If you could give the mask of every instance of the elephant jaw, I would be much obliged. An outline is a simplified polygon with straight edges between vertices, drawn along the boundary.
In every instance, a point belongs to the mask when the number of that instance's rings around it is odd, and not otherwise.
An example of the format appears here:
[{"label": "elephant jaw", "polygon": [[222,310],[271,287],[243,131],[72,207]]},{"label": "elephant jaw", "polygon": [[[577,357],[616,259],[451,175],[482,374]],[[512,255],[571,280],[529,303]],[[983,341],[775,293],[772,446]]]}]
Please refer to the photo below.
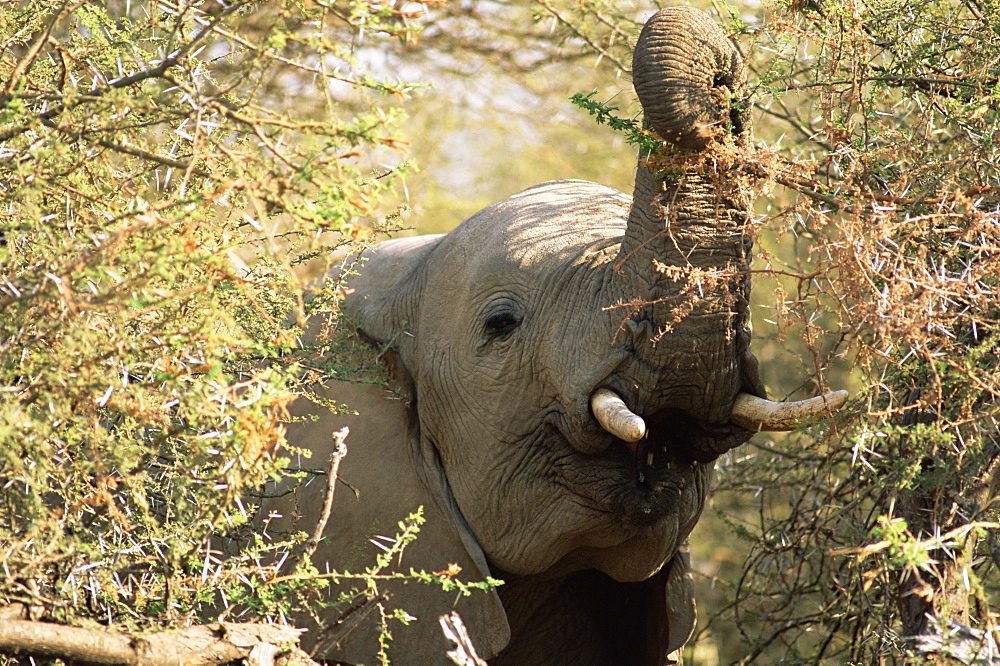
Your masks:
[{"label": "elephant jaw", "polygon": [[[790,402],[774,402],[746,393],[738,393],[729,417],[729,422],[752,432],[771,432],[790,431],[811,424],[840,410],[847,401],[848,391],[841,390],[803,400]],[[620,396],[606,388],[598,388],[590,397],[590,406],[595,418],[604,430],[627,443],[630,449],[637,451],[639,441],[647,435],[647,423],[642,417],[630,411]]]}]

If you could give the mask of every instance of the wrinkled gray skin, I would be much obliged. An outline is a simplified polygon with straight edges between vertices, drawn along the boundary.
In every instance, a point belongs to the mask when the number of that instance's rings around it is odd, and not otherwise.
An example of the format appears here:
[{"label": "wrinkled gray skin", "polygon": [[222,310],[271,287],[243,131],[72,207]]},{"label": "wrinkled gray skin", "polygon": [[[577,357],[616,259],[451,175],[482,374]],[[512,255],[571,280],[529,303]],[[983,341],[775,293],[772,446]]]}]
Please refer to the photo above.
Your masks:
[{"label": "wrinkled gray skin", "polygon": [[[370,252],[345,306],[363,338],[384,352],[403,399],[380,388],[331,383],[319,392],[362,413],[356,417],[321,416],[319,421],[290,425],[289,441],[317,450],[314,465],[322,465],[333,429],[345,424],[352,428],[341,477],[361,492],[358,499],[342,484],[324,542],[314,558],[321,569],[362,565],[371,534],[391,535],[407,512],[423,504],[428,523],[397,568],[439,570],[457,562],[466,581],[492,575],[508,581],[496,591],[463,597],[417,583],[394,586],[387,607],[401,606],[421,619],[410,627],[393,626],[396,664],[448,663],[436,617],[455,606],[481,655],[496,664],[658,664],[687,640],[694,622],[694,605],[683,545],[701,513],[714,459],[752,435],[728,421],[737,392],[764,395],[749,344],[749,201],[721,190],[695,169],[663,181],[639,163],[634,198],[593,183],[569,180],[541,184],[484,209],[447,235],[389,240]],[[687,150],[701,150],[716,133],[730,132],[738,145],[749,139],[748,115],[729,104],[744,97],[742,65],[734,48],[711,20],[695,9],[675,8],[659,12],[643,30],[634,58],[634,81],[650,125],[665,140]],[[631,446],[600,428],[587,400],[600,387],[612,388],[648,425],[649,437]],[[372,663],[376,648],[372,632],[364,625],[352,632],[318,634],[322,654],[334,660]],[[654,272],[653,260],[669,266],[724,270],[727,277],[701,292],[690,313],[675,322],[686,277]],[[322,488],[306,488],[268,508],[284,515],[269,527],[310,529],[322,499]],[[634,309],[608,307],[629,302],[648,303]],[[299,412],[317,411],[300,403]]]}]

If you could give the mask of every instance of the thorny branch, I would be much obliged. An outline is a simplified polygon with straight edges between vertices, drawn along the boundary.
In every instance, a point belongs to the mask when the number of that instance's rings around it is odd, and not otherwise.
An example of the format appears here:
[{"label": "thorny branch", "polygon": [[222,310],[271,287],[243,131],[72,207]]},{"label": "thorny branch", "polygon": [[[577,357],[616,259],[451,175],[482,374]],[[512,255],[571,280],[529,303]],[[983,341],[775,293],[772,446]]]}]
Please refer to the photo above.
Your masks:
[{"label": "thorny branch", "polygon": [[[123,89],[150,79],[163,77],[166,72],[179,65],[188,54],[216,29],[219,24],[227,17],[253,0],[239,0],[229,4],[217,14],[184,44],[173,51],[154,66],[110,81],[103,85],[96,85],[70,102],[62,102],[43,112],[36,115],[18,127],[13,127],[0,133],[0,142],[7,141],[31,128],[35,120],[47,124],[57,116],[68,110],[93,101],[116,89]],[[19,63],[14,73],[8,81],[0,98],[0,103],[6,102],[17,96],[9,93],[17,84],[16,77],[22,76],[28,65],[21,66],[29,59],[33,60],[35,56],[29,52]],[[56,14],[53,19],[53,25],[66,10],[65,5]]]},{"label": "thorny branch", "polygon": [[538,0],[538,2],[545,10],[583,41],[595,52],[600,54],[600,57],[604,58],[613,63],[621,71],[627,73],[631,73],[631,68],[624,63],[608,50],[600,45],[594,42],[588,34],[581,30],[575,22],[566,17],[547,0]]},{"label": "thorny branch", "polygon": [[196,626],[181,630],[133,635],[113,631],[89,629],[28,620],[0,619],[0,654],[18,656],[55,658],[73,662],[135,666],[172,666],[178,663],[197,663],[212,666],[243,660],[264,666],[264,662],[251,660],[265,644],[271,646],[270,654],[286,651],[298,664],[315,664],[305,653],[298,649],[286,650],[286,645],[297,641],[302,630],[280,625],[219,623],[215,625]]}]

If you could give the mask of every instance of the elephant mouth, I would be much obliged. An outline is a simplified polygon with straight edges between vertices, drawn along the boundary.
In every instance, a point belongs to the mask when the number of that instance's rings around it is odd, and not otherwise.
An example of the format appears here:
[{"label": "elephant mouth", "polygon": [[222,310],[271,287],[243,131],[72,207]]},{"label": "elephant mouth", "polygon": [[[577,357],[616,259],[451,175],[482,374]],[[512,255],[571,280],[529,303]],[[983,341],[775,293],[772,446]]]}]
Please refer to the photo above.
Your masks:
[{"label": "elephant mouth", "polygon": [[672,458],[694,465],[712,462],[725,452],[742,444],[752,437],[753,432],[733,423],[712,423],[692,416],[682,410],[674,408],[664,408],[646,418],[647,436],[637,442],[623,442],[628,449],[634,452],[637,469],[655,468],[658,458],[663,457],[669,462]]},{"label": "elephant mouth", "polygon": [[747,441],[754,433],[733,424],[714,424],[693,416],[678,408],[664,408],[644,417],[645,430],[641,440],[630,442],[604,431],[603,444],[591,443],[599,452],[584,453],[574,446],[575,439],[559,427],[557,436],[573,454],[572,461],[549,467],[551,472],[589,507],[623,527],[647,528],[667,520],[683,520],[691,512],[699,512],[711,472],[713,462],[723,451]]},{"label": "elephant mouth", "polygon": [[613,490],[604,494],[606,510],[637,526],[651,525],[676,514],[678,506],[691,507],[700,506],[700,497],[704,495],[712,462],[724,451],[744,443],[754,433],[733,424],[714,424],[694,417],[679,409],[666,407],[645,418],[647,429],[644,437],[635,443],[619,439],[602,454],[618,469]]},{"label": "elephant mouth", "polygon": [[744,391],[737,395],[728,421],[722,423],[699,417],[684,409],[668,406],[640,415],[633,413],[618,394],[608,389],[596,389],[590,397],[591,412],[607,438],[592,449],[591,457],[603,460],[600,465],[610,465],[614,470],[599,486],[602,507],[638,525],[650,525],[676,512],[678,506],[701,506],[697,496],[703,496],[712,462],[726,452],[745,442],[760,430],[789,430],[834,412],[846,401],[846,392],[836,392],[793,403],[773,403]]}]

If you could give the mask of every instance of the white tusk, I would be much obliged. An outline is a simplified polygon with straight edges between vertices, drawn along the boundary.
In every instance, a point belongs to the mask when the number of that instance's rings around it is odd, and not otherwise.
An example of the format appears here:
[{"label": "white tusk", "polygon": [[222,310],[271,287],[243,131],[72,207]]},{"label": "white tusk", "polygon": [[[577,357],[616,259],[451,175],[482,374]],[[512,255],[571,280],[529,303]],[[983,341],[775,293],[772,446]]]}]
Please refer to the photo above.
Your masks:
[{"label": "white tusk", "polygon": [[737,397],[730,416],[730,422],[746,429],[757,432],[764,431],[790,431],[825,417],[839,410],[847,401],[849,391],[839,390],[820,396],[793,402],[774,402],[745,393],[740,393]]},{"label": "white tusk", "polygon": [[614,392],[605,388],[600,388],[593,393],[589,402],[594,415],[600,425],[611,434],[627,442],[636,442],[646,435],[646,426],[643,419],[629,410],[622,399]]}]

